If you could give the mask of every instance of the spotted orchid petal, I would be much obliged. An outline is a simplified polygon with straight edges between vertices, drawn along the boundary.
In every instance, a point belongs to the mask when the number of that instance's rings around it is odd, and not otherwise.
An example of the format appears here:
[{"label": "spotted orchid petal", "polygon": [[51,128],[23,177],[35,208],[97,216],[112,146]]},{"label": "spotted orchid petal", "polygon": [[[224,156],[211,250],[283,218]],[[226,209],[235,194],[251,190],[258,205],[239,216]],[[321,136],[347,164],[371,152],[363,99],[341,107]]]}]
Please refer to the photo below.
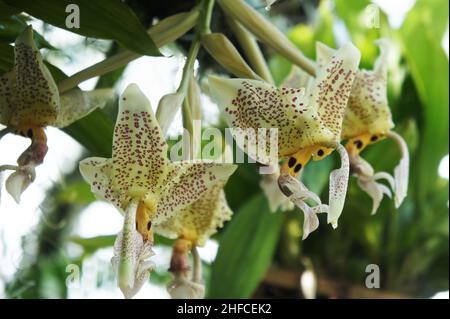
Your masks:
[{"label": "spotted orchid petal", "polygon": [[350,164],[349,163],[349,158],[346,150],[341,144],[337,143],[335,148],[338,152],[340,156],[341,162],[341,167],[332,171],[330,175],[329,186],[329,204],[328,223],[332,224],[333,228],[337,228],[339,216],[341,215],[344,206],[347,190]]},{"label": "spotted orchid petal", "polygon": [[151,107],[150,102],[135,84],[131,84],[125,90],[120,98],[118,114],[113,137],[111,181],[114,190],[132,197],[145,197],[148,192],[155,196],[159,196],[163,189],[169,187],[168,182],[176,175],[175,168],[168,159],[167,152],[168,147]]},{"label": "spotted orchid petal", "polygon": [[132,201],[128,206],[124,218],[124,223],[122,231],[117,236],[114,246],[114,255],[111,261],[114,269],[117,274],[118,284],[123,293],[126,298],[132,298],[140,289],[145,282],[149,280],[150,272],[153,267],[153,263],[147,260],[153,255],[152,249],[153,239],[145,240],[142,236],[136,229],[136,213],[138,205],[137,201]]},{"label": "spotted orchid petal", "polygon": [[91,190],[98,199],[112,203],[118,210],[122,212],[122,203],[126,200],[125,195],[112,189],[111,182],[112,161],[109,159],[97,157],[92,157],[82,160],[79,164],[79,168],[82,176],[91,186]]},{"label": "spotted orchid petal", "polygon": [[275,212],[279,209],[282,211],[286,211],[294,209],[294,205],[281,191],[278,184],[278,180],[280,176],[279,169],[277,169],[275,173],[271,174],[263,174],[260,182],[260,186],[264,193],[268,201],[271,212]]},{"label": "spotted orchid petal", "polygon": [[395,202],[395,206],[398,208],[401,204],[407,195],[409,175],[409,153],[407,145],[403,138],[400,135],[393,131],[390,131],[387,136],[395,141],[399,147],[402,155],[402,157],[399,163],[394,170],[395,190],[395,194],[394,198]]},{"label": "spotted orchid petal", "polygon": [[387,97],[387,64],[389,48],[388,40],[380,39],[375,43],[379,45],[381,53],[375,63],[373,70],[359,70],[356,75],[351,94],[348,102],[348,106],[345,112],[342,135],[342,139],[348,139],[366,133],[373,134],[386,133],[394,127]]},{"label": "spotted orchid petal", "polygon": [[205,163],[200,162],[196,163],[180,162],[173,164],[182,172],[179,176],[178,182],[171,187],[166,189],[167,191],[163,193],[158,204],[157,213],[154,220],[158,224],[169,218],[175,213],[183,209],[199,200],[204,203],[205,198],[201,199],[202,196],[214,195],[214,191],[218,191],[217,187],[224,184],[236,169],[236,165],[227,164]]},{"label": "spotted orchid petal", "polygon": [[225,183],[221,181],[214,184],[214,186],[202,193],[196,201],[182,209],[172,217],[162,223],[155,226],[155,231],[159,234],[169,238],[187,238],[197,245],[202,246],[210,236],[217,232],[218,228],[223,227],[224,222],[231,219],[232,212],[227,203],[223,189]]},{"label": "spotted orchid petal", "polygon": [[63,128],[86,116],[96,109],[99,108],[103,108],[107,102],[113,100],[115,96],[114,89],[101,89],[90,91],[83,91],[79,89],[74,89],[61,95],[60,98],[60,110],[55,121],[52,124],[52,126]]},{"label": "spotted orchid petal", "polygon": [[29,25],[17,39],[15,43],[15,65],[12,71],[0,79],[0,100],[2,115],[1,120],[4,125],[16,127],[24,124],[37,127],[42,127],[52,123],[56,118],[59,111],[59,95],[57,87],[48,69],[45,65],[41,55],[33,40],[33,34],[32,29]]}]

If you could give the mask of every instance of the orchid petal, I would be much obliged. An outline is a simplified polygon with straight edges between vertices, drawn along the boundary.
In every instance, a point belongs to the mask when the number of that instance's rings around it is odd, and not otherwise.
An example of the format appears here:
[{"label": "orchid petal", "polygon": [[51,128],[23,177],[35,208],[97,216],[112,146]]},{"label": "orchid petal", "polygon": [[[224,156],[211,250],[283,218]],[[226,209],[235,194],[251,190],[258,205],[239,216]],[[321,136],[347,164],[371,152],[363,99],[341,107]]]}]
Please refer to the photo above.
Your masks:
[{"label": "orchid petal", "polygon": [[9,194],[13,197],[17,204],[19,204],[21,195],[35,179],[35,169],[31,165],[27,167],[19,167],[17,171],[11,174],[6,180],[5,184],[5,188]]},{"label": "orchid petal", "polygon": [[341,144],[337,143],[336,148],[340,156],[341,160],[341,165],[340,169],[336,169],[332,171],[330,175],[329,188],[329,204],[328,223],[332,224],[333,228],[336,228],[337,226],[338,219],[342,212],[344,206],[348,183],[349,173],[349,158],[347,153],[345,149]]},{"label": "orchid petal", "polygon": [[33,31],[29,25],[17,39],[15,43],[15,65],[14,72],[15,76],[12,89],[13,93],[10,97],[10,106],[13,111],[9,120],[9,124],[13,126],[17,126],[23,123],[34,126],[45,126],[52,123],[56,118],[59,111],[59,93],[56,85],[48,69],[45,65],[41,55],[33,40]]},{"label": "orchid petal", "polygon": [[373,175],[373,179],[376,180],[384,179],[385,180],[388,182],[391,189],[395,191],[395,181],[393,177],[389,173],[385,172],[378,172]]},{"label": "orchid petal", "polygon": [[118,284],[123,293],[126,298],[131,298],[139,291],[142,286],[149,279],[149,272],[153,268],[153,264],[147,260],[153,255],[152,248],[153,240],[144,241],[143,237],[136,231],[136,217],[137,203],[133,201],[129,205],[126,211],[124,223],[122,231],[117,236],[114,247],[114,255],[111,262],[118,277]]},{"label": "orchid petal", "polygon": [[225,183],[231,174],[236,170],[237,166],[229,164],[201,163],[180,162],[173,165],[181,171],[178,182],[166,188],[166,192],[163,193],[158,204],[158,208],[154,217],[155,224],[158,224],[173,216],[173,214],[198,200],[202,194],[216,187],[217,183]]},{"label": "orchid petal", "polygon": [[112,172],[111,177],[113,189],[132,197],[142,197],[148,192],[157,195],[161,193],[162,189],[166,186],[163,182],[172,172],[173,167],[167,157],[167,145],[163,135],[154,115],[149,101],[135,84],[131,84],[125,90],[119,100],[119,110],[114,132],[112,155]]},{"label": "orchid petal", "polygon": [[394,168],[395,190],[395,195],[394,199],[396,208],[400,206],[404,199],[407,195],[409,175],[409,153],[407,145],[403,138],[398,134],[396,132],[390,131],[387,136],[395,141],[399,147],[401,151],[402,157],[398,165]]},{"label": "orchid petal", "polygon": [[223,227],[224,222],[230,220],[233,213],[229,207],[223,190],[224,182],[219,182],[211,188],[203,193],[196,201],[182,209],[169,219],[162,223],[155,225],[155,231],[159,234],[169,238],[188,238],[198,245],[203,245],[210,236],[217,232],[218,228]]},{"label": "orchid petal", "polygon": [[[329,209],[328,205],[322,204],[320,198],[314,193],[308,190],[304,184],[295,178],[287,174],[282,174],[279,179],[280,186],[287,189],[290,194],[289,199],[304,212],[303,240],[307,238],[311,232],[317,229],[319,225],[319,221],[316,215],[319,213],[328,213]],[[312,200],[318,205],[311,207],[305,202],[307,200]]]},{"label": "orchid petal", "polygon": [[86,92],[79,89],[74,89],[60,96],[60,101],[61,107],[56,119],[51,125],[60,128],[65,127],[86,116],[96,109],[99,108],[103,108],[107,102],[113,100],[115,95],[113,89],[100,89]]},{"label": "orchid petal", "polygon": [[[335,137],[335,143],[340,141],[342,125],[345,109],[346,108],[360,59],[360,52],[353,44],[349,43],[343,46],[333,54],[329,60],[318,64],[317,72],[315,81],[314,88],[311,94],[311,103],[316,105],[320,118],[324,125],[326,127],[332,131]],[[320,44],[317,49],[320,54]]]},{"label": "orchid petal", "polygon": [[359,187],[369,195],[372,199],[373,203],[372,208],[371,215],[374,215],[377,211],[382,200],[384,193],[389,197],[392,197],[391,191],[384,185],[376,182],[373,178],[368,178],[362,177],[358,179],[358,183]]},{"label": "orchid petal", "polygon": [[98,199],[107,201],[111,203],[117,207],[121,212],[122,210],[121,205],[125,198],[122,194],[114,191],[111,187],[111,176],[112,164],[110,159],[103,158],[97,157],[92,157],[82,160],[79,164],[79,168],[82,176],[91,186],[91,191],[95,194]]},{"label": "orchid petal", "polygon": [[352,89],[345,114],[342,134],[342,138],[346,139],[366,133],[376,134],[381,132],[385,133],[394,127],[387,97],[387,53],[388,46],[386,40],[378,40],[376,43],[380,46],[381,54],[375,63],[374,70],[361,70],[357,72]]},{"label": "orchid petal", "polygon": [[[271,165],[275,162],[267,152],[270,148],[265,139],[266,145],[259,145],[257,133],[260,128],[278,128],[278,155],[287,156],[295,153],[298,149],[318,143],[323,143],[332,139],[332,133],[321,126],[318,117],[317,110],[308,106],[308,100],[303,89],[297,88],[278,88],[262,81],[242,79],[228,79],[209,76],[209,89],[212,96],[224,113],[229,125],[234,128],[235,139],[238,146],[246,151],[248,155],[257,161],[266,165]],[[257,152],[252,149],[257,147],[266,146],[265,151]]]},{"label": "orchid petal", "polygon": [[290,72],[284,80],[281,86],[283,87],[290,88],[305,88],[305,92],[311,92],[314,84],[314,77],[313,77],[303,70],[298,67],[294,65],[292,65]]}]

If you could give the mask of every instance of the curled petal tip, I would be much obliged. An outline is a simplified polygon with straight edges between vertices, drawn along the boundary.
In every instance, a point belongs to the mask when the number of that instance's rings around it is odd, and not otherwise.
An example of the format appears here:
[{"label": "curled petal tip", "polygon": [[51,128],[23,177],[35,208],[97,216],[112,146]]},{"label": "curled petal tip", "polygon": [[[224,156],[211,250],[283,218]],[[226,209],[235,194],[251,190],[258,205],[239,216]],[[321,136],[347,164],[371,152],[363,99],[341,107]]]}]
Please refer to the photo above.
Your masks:
[{"label": "curled petal tip", "polygon": [[11,174],[7,179],[5,183],[5,187],[9,194],[13,197],[17,204],[19,204],[21,195],[28,187],[32,183],[34,179],[34,169],[30,169],[33,171],[23,170],[19,170]]},{"label": "curled petal tip", "polygon": [[28,25],[24,30],[19,36],[16,40],[16,44],[18,43],[22,43],[28,46],[35,47],[35,44],[33,40],[33,31],[32,26]]},{"label": "curled petal tip", "polygon": [[409,153],[407,145],[403,138],[400,135],[393,131],[391,131],[386,135],[395,141],[400,149],[402,157],[399,163],[394,170],[395,192],[394,199],[396,208],[398,208],[402,203],[407,194],[409,175]]}]

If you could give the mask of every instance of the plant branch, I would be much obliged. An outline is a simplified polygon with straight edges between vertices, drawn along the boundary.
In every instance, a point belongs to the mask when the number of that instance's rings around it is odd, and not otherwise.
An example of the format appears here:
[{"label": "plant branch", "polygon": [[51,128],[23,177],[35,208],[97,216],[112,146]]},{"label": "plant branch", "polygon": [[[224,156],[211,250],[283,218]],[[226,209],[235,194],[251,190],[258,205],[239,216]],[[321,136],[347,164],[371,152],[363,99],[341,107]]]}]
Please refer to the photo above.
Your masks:
[{"label": "plant branch", "polygon": [[[154,41],[158,48],[160,48],[176,40],[194,27],[199,15],[198,6],[188,13],[181,13],[164,19],[149,29],[148,32]],[[75,87],[79,84],[91,78],[102,75],[115,70],[142,56],[131,51],[124,51],[82,70],[77,73],[58,83],[59,94],[61,94]]]}]

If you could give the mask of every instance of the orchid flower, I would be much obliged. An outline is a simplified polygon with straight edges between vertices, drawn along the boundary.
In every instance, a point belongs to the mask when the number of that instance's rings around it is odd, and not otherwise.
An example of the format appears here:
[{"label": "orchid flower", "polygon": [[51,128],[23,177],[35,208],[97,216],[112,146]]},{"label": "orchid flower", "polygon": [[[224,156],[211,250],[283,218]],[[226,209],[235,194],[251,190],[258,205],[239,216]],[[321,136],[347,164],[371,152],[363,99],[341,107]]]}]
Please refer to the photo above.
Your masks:
[{"label": "orchid flower", "polygon": [[31,139],[31,145],[18,159],[18,166],[8,165],[0,166],[0,172],[4,170],[11,170],[16,171],[9,176],[5,184],[7,190],[18,203],[21,194],[35,178],[35,167],[42,163],[47,152],[47,142],[44,128],[49,125],[61,128],[66,126],[85,116],[98,107],[103,107],[107,101],[114,97],[114,91],[109,89],[96,90],[89,92],[84,92],[78,89],[74,89],[60,96],[57,86],[33,40],[33,32],[31,27],[27,27],[15,42],[15,63],[13,69],[0,77],[0,124],[7,126],[0,136],[11,132]]},{"label": "orchid flower", "polygon": [[[409,154],[407,146],[403,138],[392,130],[394,126],[387,98],[387,69],[389,42],[385,39],[380,39],[376,43],[380,48],[381,53],[375,63],[373,70],[359,70],[356,75],[352,91],[344,118],[342,134],[342,139],[348,140],[346,147],[349,154],[352,174],[357,176],[359,185],[373,200],[372,214],[376,213],[384,194],[391,198],[391,191],[384,185],[376,181],[385,179],[394,193],[395,207],[399,207],[407,194],[409,167]],[[360,153],[369,145],[377,142],[387,137],[393,139],[399,147],[402,155],[400,162],[395,168],[393,177],[385,172],[374,173],[373,168],[360,157]],[[324,45],[322,58],[326,59],[335,52]]]},{"label": "orchid flower", "polygon": [[[237,143],[251,157],[264,165],[274,165],[273,157],[268,152],[267,141],[258,140],[258,128],[278,128],[278,157],[285,160],[280,169],[280,178],[286,174],[297,177],[311,159],[319,161],[336,149],[341,157],[341,168],[330,172],[328,222],[335,228],[343,208],[346,194],[349,171],[348,155],[340,142],[343,116],[360,58],[360,52],[351,44],[346,44],[326,61],[317,67],[317,76],[307,92],[299,88],[282,87],[278,88],[261,81],[242,79],[227,79],[210,76],[209,81],[211,94],[218,104],[224,111],[230,126],[235,127],[234,134]],[[280,183],[281,188],[287,196],[301,197],[302,190],[298,186],[292,191]],[[257,146],[255,152],[249,152],[253,146]],[[317,51],[321,50],[322,46],[317,46]]]},{"label": "orchid flower", "polygon": [[[155,230],[157,233],[166,237],[176,239],[173,249],[170,270],[175,276],[174,280],[168,284],[168,290],[173,298],[196,299],[203,298],[204,294],[204,287],[201,278],[201,261],[196,259],[194,251],[198,246],[203,246],[208,238],[212,235],[217,232],[218,228],[223,227],[224,222],[231,219],[232,212],[228,205],[223,188],[227,181],[218,181],[212,188],[205,192],[194,202],[166,221],[156,226]],[[190,274],[190,268],[188,260],[188,254],[189,250],[193,251],[195,264],[194,273]]]},{"label": "orchid flower", "polygon": [[278,165],[276,165],[277,169],[274,173],[270,174],[266,174],[262,175],[260,183],[260,187],[262,190],[268,201],[269,207],[271,212],[275,212],[279,209],[282,211],[286,211],[294,209],[294,204],[281,190],[278,183],[280,176]]},{"label": "orchid flower", "polygon": [[235,169],[235,165],[195,162],[171,162],[167,156],[168,147],[148,100],[135,84],[130,84],[119,99],[119,109],[113,137],[112,158],[87,158],[80,162],[80,170],[83,177],[91,186],[92,191],[98,198],[111,202],[124,216],[124,225],[116,240],[112,263],[118,278],[118,284],[126,298],[131,298],[148,279],[152,264],[147,261],[152,254],[153,232],[154,226],[164,223],[178,212],[194,202],[205,192],[215,187],[216,183],[225,182]]}]

